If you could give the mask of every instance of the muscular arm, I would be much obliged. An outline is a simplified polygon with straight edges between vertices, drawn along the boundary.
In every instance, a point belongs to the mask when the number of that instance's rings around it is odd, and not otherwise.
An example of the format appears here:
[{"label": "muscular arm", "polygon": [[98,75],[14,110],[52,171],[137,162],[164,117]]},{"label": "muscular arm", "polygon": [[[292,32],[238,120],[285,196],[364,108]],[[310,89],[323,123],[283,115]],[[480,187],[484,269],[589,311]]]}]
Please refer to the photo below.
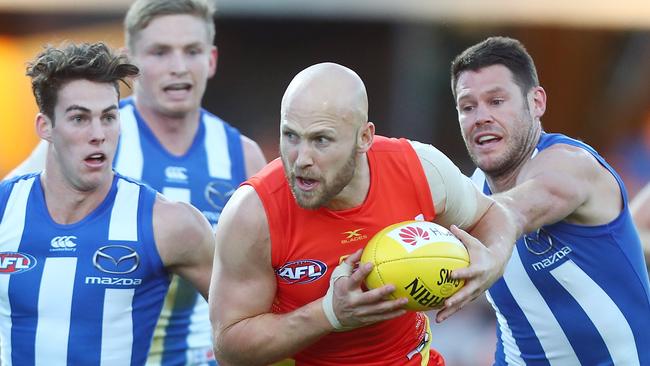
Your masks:
[{"label": "muscular arm", "polygon": [[42,139],[32,152],[29,157],[20,164],[15,168],[6,176],[2,179],[6,179],[21,175],[42,171],[45,167],[45,163],[47,154],[48,142]]},{"label": "muscular arm", "polygon": [[251,177],[265,166],[267,162],[259,145],[251,139],[247,137],[242,135],[241,139],[244,156],[246,172],[246,177]]},{"label": "muscular arm", "polygon": [[[276,292],[276,280],[271,261],[269,230],[266,215],[259,197],[249,185],[238,189],[224,208],[216,229],[217,248],[215,252],[213,273],[210,292],[210,315],[214,332],[215,352],[220,364],[247,365],[266,365],[291,356],[334,330],[323,311],[323,297],[288,313],[275,314],[270,311]],[[386,296],[395,290],[392,284],[368,291],[361,290],[361,283],[373,267],[366,262],[349,276],[341,277],[331,286],[332,309],[337,318],[347,330],[364,326],[403,315],[405,311],[401,309],[407,299],[385,300]],[[345,259],[350,268],[360,258],[361,250]]]},{"label": "muscular arm", "polygon": [[583,149],[563,144],[558,144],[544,150],[528,162],[519,174],[515,187],[511,189],[493,196],[499,202],[506,206],[514,215],[515,219],[525,232],[531,232],[543,226],[564,220],[581,225],[598,225],[607,223],[617,217],[622,208],[621,192],[615,178],[589,153]]},{"label": "muscular arm", "polygon": [[189,282],[207,299],[212,268],[212,260],[214,249],[214,239],[210,225],[203,215],[194,207],[185,203],[168,201],[159,195],[154,206],[154,216],[153,221],[156,244],[162,260],[165,266],[169,271],[179,275]]},{"label": "muscular arm", "polygon": [[630,204],[630,207],[634,221],[637,227],[644,249],[646,264],[650,266],[650,184],[648,184],[640,191]]},{"label": "muscular arm", "polygon": [[243,186],[236,191],[227,204],[222,213],[216,229],[217,248],[214,258],[214,265],[210,293],[210,312],[215,338],[215,351],[220,363],[227,362],[234,364],[263,365],[280,360],[293,354],[317,340],[332,330],[321,308],[320,300],[306,305],[292,312],[280,315],[271,313],[271,305],[274,299],[276,290],[276,281],[271,262],[269,230],[263,207],[255,191],[249,186]]}]

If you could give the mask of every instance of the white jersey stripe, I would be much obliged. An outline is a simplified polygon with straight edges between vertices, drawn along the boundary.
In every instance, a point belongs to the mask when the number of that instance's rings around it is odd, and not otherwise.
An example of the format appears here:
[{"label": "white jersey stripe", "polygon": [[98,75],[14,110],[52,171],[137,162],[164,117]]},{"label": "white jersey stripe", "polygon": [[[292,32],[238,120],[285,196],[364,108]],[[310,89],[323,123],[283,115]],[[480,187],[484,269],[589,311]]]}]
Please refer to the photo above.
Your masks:
[{"label": "white jersey stripe", "polygon": [[[35,178],[33,177],[29,179],[18,181],[15,185],[8,200],[2,220],[0,223],[0,251],[7,252],[17,252],[24,229],[24,219],[28,198],[34,182]],[[0,344],[1,348],[0,353],[0,365],[12,366],[11,357],[11,310],[8,293],[10,275],[0,275],[0,317],[9,321],[0,323]]]},{"label": "white jersey stripe", "polygon": [[[514,300],[523,312],[538,338],[541,345],[545,352],[549,350],[565,350],[568,352],[563,355],[553,355],[550,361],[551,366],[570,366],[579,365],[580,363],[567,338],[546,302],[532,282],[522,263],[516,247],[506,268],[503,278],[507,286],[512,294],[527,294],[524,296],[514,296]],[[513,351],[506,348],[504,343],[504,349],[507,357],[509,353],[514,357]]]},{"label": "white jersey stripe", "polygon": [[221,122],[211,115],[204,114],[204,123],[206,136],[205,143],[207,153],[209,175],[214,178],[218,178],[226,180],[230,180],[232,178],[231,169],[231,163],[228,144],[228,139],[226,135],[225,126]]},{"label": "white jersey stripe", "polygon": [[45,260],[40,287],[38,305],[38,316],[35,340],[35,366],[67,366],[68,344],[69,338],[71,309],[77,258],[63,257],[61,258],[49,258]]},{"label": "white jersey stripe", "polygon": [[493,306],[501,334],[501,340],[504,346],[505,357],[508,365],[517,366],[525,366],[525,362],[521,357],[521,353],[517,345],[511,330],[505,318],[499,310],[489,293],[490,292],[486,292],[486,298],[491,305]]},{"label": "white jersey stripe", "polygon": [[132,305],[135,289],[106,289],[103,307],[103,319],[101,353],[101,359],[100,366],[130,365],[131,361],[133,338]]},{"label": "white jersey stripe", "polygon": [[137,220],[140,186],[122,179],[118,180],[118,190],[111,214],[108,240],[137,241],[138,237]]},{"label": "white jersey stripe", "polygon": [[[632,330],[625,317],[609,295],[572,261],[570,260],[550,271],[553,276],[573,297],[580,305],[601,335],[615,365],[635,366],[639,365],[638,355]],[[616,327],[608,326],[615,323]]]},{"label": "white jersey stripe", "polygon": [[120,114],[121,129],[119,149],[115,166],[115,170],[126,176],[139,180],[142,180],[143,164],[143,156],[137,122],[133,105],[127,105],[121,109]]},{"label": "white jersey stripe", "polygon": [[171,201],[176,202],[190,203],[191,197],[191,192],[189,189],[185,188],[167,187],[163,187],[162,193],[167,199]]}]

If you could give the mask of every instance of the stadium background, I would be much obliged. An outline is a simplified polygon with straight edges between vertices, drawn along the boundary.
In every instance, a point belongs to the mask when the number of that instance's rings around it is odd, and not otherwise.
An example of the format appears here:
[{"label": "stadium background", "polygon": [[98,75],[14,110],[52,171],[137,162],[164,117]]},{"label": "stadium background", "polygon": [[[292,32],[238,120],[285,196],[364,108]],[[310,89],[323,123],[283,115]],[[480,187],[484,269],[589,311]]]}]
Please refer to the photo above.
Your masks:
[{"label": "stadium background", "polygon": [[[521,39],[535,60],[541,82],[548,94],[548,109],[542,121],[546,130],[565,133],[583,140],[598,149],[622,174],[632,195],[650,178],[650,3],[646,0],[622,0],[614,2],[597,0],[547,0],[542,2],[507,0],[401,0],[219,0],[216,26],[219,61],[217,74],[208,85],[204,101],[205,107],[236,126],[260,143],[268,160],[277,157],[279,107],[282,94],[294,74],[308,65],[325,61],[341,63],[357,71],[366,83],[370,106],[369,116],[380,134],[406,137],[433,144],[450,156],[468,175],[473,170],[460,136],[449,85],[449,64],[454,56],[468,46],[490,35],[506,35]],[[63,41],[104,41],[115,47],[123,46],[121,20],[131,0],[0,0],[0,178],[28,155],[37,142],[33,126],[36,109],[24,65],[47,43],[56,45]],[[483,301],[479,301],[447,322],[434,327],[434,345],[447,357],[449,366],[487,365],[494,349],[494,317]]]}]

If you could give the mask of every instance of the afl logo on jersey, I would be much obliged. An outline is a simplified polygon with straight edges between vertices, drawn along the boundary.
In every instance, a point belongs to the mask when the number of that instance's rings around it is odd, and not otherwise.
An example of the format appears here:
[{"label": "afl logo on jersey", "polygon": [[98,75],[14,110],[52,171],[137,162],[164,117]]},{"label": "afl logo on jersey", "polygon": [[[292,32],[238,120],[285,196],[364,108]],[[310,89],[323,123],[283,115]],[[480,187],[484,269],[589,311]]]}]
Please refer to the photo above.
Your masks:
[{"label": "afl logo on jersey", "polygon": [[0,274],[15,274],[27,271],[35,267],[37,262],[35,258],[28,254],[16,252],[0,252]]},{"label": "afl logo on jersey", "polygon": [[327,267],[325,263],[317,260],[299,260],[286,263],[283,266],[276,270],[277,275],[284,283],[291,284],[304,284],[313,282],[324,276],[327,271]]},{"label": "afl logo on jersey", "polygon": [[205,189],[205,198],[210,205],[214,208],[220,211],[222,210],[226,203],[235,191],[233,185],[228,182],[222,181],[213,181],[208,183]]},{"label": "afl logo on jersey", "polygon": [[133,248],[122,245],[107,245],[98,249],[93,256],[93,263],[96,268],[103,272],[113,274],[127,274],[133,272],[138,268],[140,260],[138,253]]}]

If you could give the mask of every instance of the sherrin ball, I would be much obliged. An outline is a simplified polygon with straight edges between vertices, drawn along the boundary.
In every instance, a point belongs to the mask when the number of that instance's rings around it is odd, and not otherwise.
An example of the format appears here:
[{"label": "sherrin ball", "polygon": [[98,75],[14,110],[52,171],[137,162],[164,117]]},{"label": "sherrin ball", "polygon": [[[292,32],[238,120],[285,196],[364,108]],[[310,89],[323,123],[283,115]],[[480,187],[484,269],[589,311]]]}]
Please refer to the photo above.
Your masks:
[{"label": "sherrin ball", "polygon": [[388,226],[376,234],[365,247],[360,262],[364,263],[371,262],[374,266],[364,283],[370,290],[392,283],[397,289],[388,297],[395,299],[404,297],[409,300],[405,306],[407,310],[424,311],[442,307],[446,299],[463,287],[464,281],[450,278],[452,270],[469,266],[469,255],[464,245],[447,229],[435,223],[424,221],[405,221]]}]

